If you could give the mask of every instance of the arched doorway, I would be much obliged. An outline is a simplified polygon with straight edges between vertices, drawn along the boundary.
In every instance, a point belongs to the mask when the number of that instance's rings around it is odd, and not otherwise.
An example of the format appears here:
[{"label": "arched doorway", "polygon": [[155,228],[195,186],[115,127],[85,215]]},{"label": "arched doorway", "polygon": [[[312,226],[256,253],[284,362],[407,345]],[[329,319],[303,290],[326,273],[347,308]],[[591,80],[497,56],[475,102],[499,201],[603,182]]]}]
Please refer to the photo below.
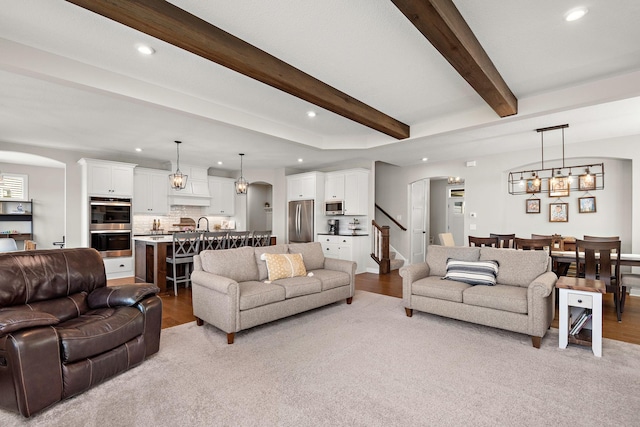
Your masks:
[{"label": "arched doorway", "polygon": [[272,185],[265,182],[252,182],[248,188],[247,197],[247,230],[264,231],[271,231],[273,227],[272,214]]}]

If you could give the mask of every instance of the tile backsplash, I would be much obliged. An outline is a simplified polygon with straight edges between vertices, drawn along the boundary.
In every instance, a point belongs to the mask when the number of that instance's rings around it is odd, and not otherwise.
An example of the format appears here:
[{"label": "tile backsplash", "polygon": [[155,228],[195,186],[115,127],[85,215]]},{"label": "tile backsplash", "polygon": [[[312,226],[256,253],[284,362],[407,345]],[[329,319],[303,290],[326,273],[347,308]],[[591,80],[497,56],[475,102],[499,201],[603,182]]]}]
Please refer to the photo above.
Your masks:
[{"label": "tile backsplash", "polygon": [[[172,224],[178,224],[183,217],[190,218],[197,222],[198,218],[204,216],[208,217],[210,230],[214,230],[215,225],[221,225],[222,221],[235,220],[236,228],[242,230],[235,217],[223,217],[204,215],[204,207],[191,206],[173,205],[167,215],[139,214],[135,214],[133,218],[133,231],[134,235],[150,234],[153,227],[153,220],[160,220],[160,228],[167,232],[178,228]],[[204,220],[200,226],[205,227]]]}]

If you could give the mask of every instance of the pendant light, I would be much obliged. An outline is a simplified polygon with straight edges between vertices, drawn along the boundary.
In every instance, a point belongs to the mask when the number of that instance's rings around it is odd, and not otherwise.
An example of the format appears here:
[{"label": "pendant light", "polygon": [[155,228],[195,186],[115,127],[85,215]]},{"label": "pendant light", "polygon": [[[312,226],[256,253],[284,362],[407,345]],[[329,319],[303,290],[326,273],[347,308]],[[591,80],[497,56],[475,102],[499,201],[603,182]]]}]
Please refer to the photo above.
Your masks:
[{"label": "pendant light", "polygon": [[184,175],[180,170],[179,165],[179,147],[182,141],[175,141],[177,148],[177,156],[176,169],[175,173],[169,175],[170,184],[172,189],[179,190],[184,189],[187,183],[188,175]]},{"label": "pendant light", "polygon": [[236,194],[240,195],[244,195],[248,193],[247,192],[249,184],[245,178],[243,176],[243,172],[242,161],[244,154],[240,152],[239,157],[240,155],[241,165],[240,176],[236,182],[235,181],[235,186]]}]

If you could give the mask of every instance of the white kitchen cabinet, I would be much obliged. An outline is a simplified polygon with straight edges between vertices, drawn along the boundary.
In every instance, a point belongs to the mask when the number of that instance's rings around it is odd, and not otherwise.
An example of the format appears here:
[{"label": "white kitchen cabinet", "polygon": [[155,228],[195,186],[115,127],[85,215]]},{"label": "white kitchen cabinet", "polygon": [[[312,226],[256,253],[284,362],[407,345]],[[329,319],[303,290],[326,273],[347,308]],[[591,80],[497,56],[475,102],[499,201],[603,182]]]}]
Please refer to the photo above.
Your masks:
[{"label": "white kitchen cabinet", "polygon": [[325,257],[335,258],[344,260],[355,261],[357,265],[356,269],[356,273],[366,272],[366,265],[369,254],[369,249],[368,244],[369,240],[367,235],[350,236],[340,235],[318,235],[318,240],[321,244]]},{"label": "white kitchen cabinet", "polygon": [[134,194],[133,203],[134,213],[147,214],[164,215],[168,213],[169,209],[167,196],[168,192],[167,186],[169,171],[140,168],[136,168],[134,172]]},{"label": "white kitchen cabinet", "polygon": [[133,276],[133,272],[134,268],[133,263],[133,257],[115,257],[113,258],[103,258],[105,268],[105,272],[108,279],[112,279],[119,278],[129,277]]},{"label": "white kitchen cabinet", "polygon": [[316,197],[321,195],[317,194],[317,173],[313,172],[307,173],[287,176],[287,188],[288,200],[303,200],[316,199]]},{"label": "white kitchen cabinet", "polygon": [[[185,165],[181,165],[179,171],[188,176],[186,185],[184,189],[178,190],[171,188],[169,180],[167,181],[169,205],[210,206],[210,196],[209,189],[208,172],[207,168]],[[172,164],[171,168],[173,174],[176,169],[176,165]]]},{"label": "white kitchen cabinet", "polygon": [[209,191],[211,198],[210,206],[207,209],[207,213],[211,215],[226,216],[233,216],[235,213],[235,192],[234,179],[219,177],[212,177],[210,176],[208,180],[209,184]]},{"label": "white kitchen cabinet", "polygon": [[97,196],[132,197],[134,182],[133,178],[135,165],[131,164],[91,159],[82,159],[78,162],[83,166],[83,178],[85,182],[88,195]]},{"label": "white kitchen cabinet", "polygon": [[369,207],[368,205],[369,197],[369,171],[365,169],[352,169],[327,173],[325,179],[325,201],[338,200],[344,200],[345,215],[367,215]]}]

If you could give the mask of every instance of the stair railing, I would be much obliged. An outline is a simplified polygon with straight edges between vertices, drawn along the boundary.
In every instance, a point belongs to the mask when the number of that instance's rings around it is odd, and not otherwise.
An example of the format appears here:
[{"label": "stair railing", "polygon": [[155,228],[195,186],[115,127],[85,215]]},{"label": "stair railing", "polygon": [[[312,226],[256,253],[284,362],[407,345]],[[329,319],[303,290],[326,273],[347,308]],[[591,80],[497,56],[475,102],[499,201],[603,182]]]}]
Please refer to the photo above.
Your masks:
[{"label": "stair railing", "polygon": [[403,231],[407,231],[407,228],[405,227],[396,220],[388,213],[377,204],[375,204],[375,208],[376,208],[383,214],[391,221]]},{"label": "stair railing", "polygon": [[390,259],[389,236],[389,226],[381,226],[372,219],[372,237],[373,235],[372,244],[373,246],[371,256],[379,266],[379,274],[390,274]]}]

